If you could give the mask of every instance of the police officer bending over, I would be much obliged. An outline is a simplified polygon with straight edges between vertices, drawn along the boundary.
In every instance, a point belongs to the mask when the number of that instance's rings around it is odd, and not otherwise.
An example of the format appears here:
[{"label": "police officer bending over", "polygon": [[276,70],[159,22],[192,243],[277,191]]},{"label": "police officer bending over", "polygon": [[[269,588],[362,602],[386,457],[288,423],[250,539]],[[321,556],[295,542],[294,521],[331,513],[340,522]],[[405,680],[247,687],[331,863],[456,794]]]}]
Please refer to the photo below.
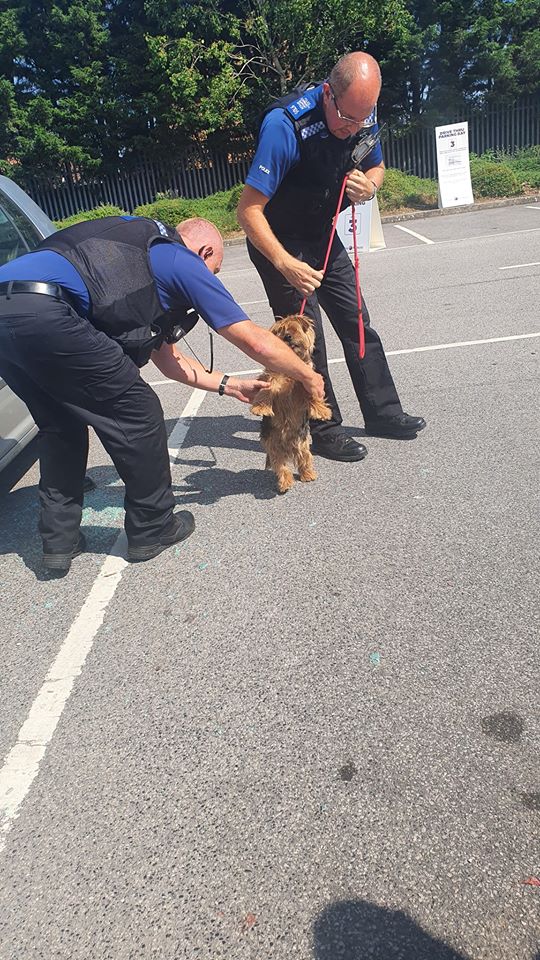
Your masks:
[{"label": "police officer bending over", "polygon": [[185,358],[174,345],[178,336],[192,327],[199,314],[207,324],[252,359],[301,382],[311,396],[323,398],[323,379],[302,362],[286,344],[251,321],[215,276],[223,260],[223,241],[213,223],[196,218],[180,224],[177,232],[155,220],[136,217],[111,217],[70,226],[46,239],[34,251],[0,267],[0,375],[27,405],[38,426],[40,519],[44,566],[67,572],[73,558],[86,547],[80,528],[88,447],[88,425],[92,426],[109,454],[125,486],[125,521],[129,561],[146,561],[189,536],[195,527],[191,512],[174,510],[166,429],[159,397],[141,377],[138,369],[151,359],[166,377],[185,384],[252,402],[263,383],[258,380],[242,380],[206,371],[198,362]]}]

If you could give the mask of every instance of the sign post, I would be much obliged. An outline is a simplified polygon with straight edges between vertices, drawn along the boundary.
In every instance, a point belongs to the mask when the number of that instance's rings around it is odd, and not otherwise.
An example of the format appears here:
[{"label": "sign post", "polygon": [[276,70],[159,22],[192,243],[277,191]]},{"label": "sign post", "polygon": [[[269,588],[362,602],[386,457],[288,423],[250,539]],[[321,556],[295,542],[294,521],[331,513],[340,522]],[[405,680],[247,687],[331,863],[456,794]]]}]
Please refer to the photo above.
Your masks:
[{"label": "sign post", "polygon": [[439,193],[438,191],[438,207],[442,208],[470,204],[474,202],[471,183],[469,154],[468,123],[464,122],[435,127]]},{"label": "sign post", "polygon": [[[385,244],[377,199],[378,198],[355,205],[356,231],[358,251],[367,252],[385,248]],[[354,255],[354,247],[352,227],[352,215],[350,207],[339,214],[337,222],[337,233],[350,257]]]}]

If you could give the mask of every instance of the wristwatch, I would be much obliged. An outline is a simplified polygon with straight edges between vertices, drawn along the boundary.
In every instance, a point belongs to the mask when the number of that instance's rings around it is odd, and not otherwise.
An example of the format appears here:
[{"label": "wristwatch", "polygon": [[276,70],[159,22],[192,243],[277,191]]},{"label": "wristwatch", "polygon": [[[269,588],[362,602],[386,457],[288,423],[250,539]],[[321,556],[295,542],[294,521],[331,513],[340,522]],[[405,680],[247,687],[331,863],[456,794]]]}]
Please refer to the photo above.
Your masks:
[{"label": "wristwatch", "polygon": [[225,387],[229,379],[229,375],[224,375],[219,385],[218,389],[218,393],[219,397],[224,395]]}]

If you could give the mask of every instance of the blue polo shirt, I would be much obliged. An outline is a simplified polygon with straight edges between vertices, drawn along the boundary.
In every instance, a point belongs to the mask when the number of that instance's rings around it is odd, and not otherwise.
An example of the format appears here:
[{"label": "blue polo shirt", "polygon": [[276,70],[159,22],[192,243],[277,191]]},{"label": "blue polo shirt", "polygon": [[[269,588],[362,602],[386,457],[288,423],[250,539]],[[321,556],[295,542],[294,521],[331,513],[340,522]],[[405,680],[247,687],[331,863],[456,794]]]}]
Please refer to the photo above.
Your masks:
[{"label": "blue polo shirt", "polygon": [[[266,115],[261,126],[257,149],[245,182],[270,199],[277,191],[281,183],[289,171],[300,162],[300,151],[292,120],[283,108],[276,108]],[[361,163],[361,169],[365,171],[383,162],[382,148],[378,143]],[[308,95],[315,103],[320,104],[323,93],[322,84],[308,91]],[[369,129],[376,133],[379,126],[375,126]]]},{"label": "blue polo shirt", "polygon": [[[248,318],[218,278],[212,274],[199,256],[179,244],[171,243],[156,243],[151,247],[149,257],[160,301],[165,310],[192,306],[211,328],[217,330]],[[26,254],[0,267],[0,282],[13,280],[39,281],[59,284],[68,290],[80,315],[85,317],[89,315],[90,300],[87,288],[79,274],[70,262],[56,252],[44,250]]]}]

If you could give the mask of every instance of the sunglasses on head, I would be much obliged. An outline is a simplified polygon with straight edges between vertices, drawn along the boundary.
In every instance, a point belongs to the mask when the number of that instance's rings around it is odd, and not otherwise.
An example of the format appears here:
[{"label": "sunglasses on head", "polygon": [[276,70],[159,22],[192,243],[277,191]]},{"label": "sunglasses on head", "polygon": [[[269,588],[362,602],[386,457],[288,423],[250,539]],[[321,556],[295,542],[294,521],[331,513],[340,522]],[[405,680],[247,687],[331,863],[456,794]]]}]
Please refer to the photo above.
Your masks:
[{"label": "sunglasses on head", "polygon": [[363,119],[359,120],[358,119],[349,117],[341,112],[338,105],[336,96],[330,84],[328,84],[338,118],[343,121],[361,128],[371,127],[377,123],[377,106],[376,103],[369,116]]}]

